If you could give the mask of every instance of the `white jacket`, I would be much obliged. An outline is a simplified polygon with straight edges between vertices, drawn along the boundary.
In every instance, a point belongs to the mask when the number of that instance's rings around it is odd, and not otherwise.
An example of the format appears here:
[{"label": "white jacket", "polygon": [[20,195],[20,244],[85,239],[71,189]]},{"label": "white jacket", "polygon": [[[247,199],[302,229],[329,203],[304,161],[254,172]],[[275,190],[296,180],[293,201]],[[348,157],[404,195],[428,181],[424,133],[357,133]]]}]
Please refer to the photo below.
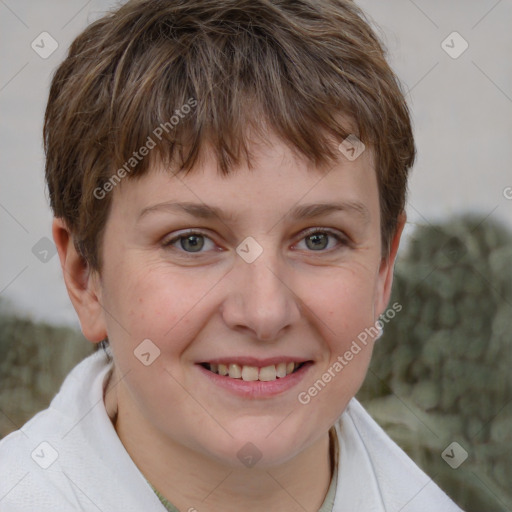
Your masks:
[{"label": "white jacket", "polygon": [[[111,367],[100,350],[85,359],[72,370],[48,408],[38,413],[19,430],[12,433],[0,441],[0,512],[66,512],[70,511],[113,512],[164,512],[164,507],[132,460],[119,439],[105,409],[102,392]],[[461,510],[414,463],[380,428],[356,400],[352,400],[336,424],[340,450],[337,489],[333,512],[456,512]]]}]

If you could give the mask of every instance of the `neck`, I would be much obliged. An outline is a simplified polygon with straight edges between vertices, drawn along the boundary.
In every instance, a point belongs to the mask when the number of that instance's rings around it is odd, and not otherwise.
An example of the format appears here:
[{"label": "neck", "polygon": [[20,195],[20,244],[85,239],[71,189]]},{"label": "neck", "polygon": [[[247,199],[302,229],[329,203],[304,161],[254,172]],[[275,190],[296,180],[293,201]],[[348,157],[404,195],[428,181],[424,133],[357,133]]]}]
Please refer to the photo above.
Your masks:
[{"label": "neck", "polygon": [[267,468],[244,468],[228,466],[176,442],[147,425],[140,425],[132,418],[126,418],[121,409],[116,417],[115,427],[119,437],[133,460],[148,481],[179,510],[206,512],[237,509],[253,512],[264,510],[271,512],[317,512],[322,505],[331,480],[330,446],[328,433],[292,459],[278,466]]}]

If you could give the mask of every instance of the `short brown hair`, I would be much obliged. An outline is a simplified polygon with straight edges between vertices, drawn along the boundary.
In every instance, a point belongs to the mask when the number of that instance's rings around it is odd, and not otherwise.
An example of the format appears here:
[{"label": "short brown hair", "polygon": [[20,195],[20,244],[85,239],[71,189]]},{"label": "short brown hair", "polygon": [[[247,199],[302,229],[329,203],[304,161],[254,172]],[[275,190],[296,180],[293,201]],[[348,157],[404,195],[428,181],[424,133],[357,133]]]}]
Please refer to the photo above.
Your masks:
[{"label": "short brown hair", "polygon": [[[415,150],[408,108],[399,82],[386,61],[385,50],[362,11],[350,0],[138,0],[129,2],[88,26],[72,43],[67,57],[53,76],[45,117],[44,132],[47,183],[54,216],[63,218],[71,231],[77,248],[93,269],[101,271],[101,240],[111,203],[111,194],[98,194],[112,189],[117,168],[118,178],[142,176],[157,158],[186,173],[192,169],[206,144],[212,147],[220,170],[226,175],[243,160],[250,164],[248,133],[251,128],[263,133],[263,125],[316,165],[330,164],[341,155],[331,140],[341,141],[351,132],[340,124],[340,114],[353,121],[357,136],[373,150],[380,196],[382,247],[386,251],[405,203],[408,170],[414,162]],[[134,153],[151,142],[156,148],[144,158],[134,158]],[[196,108],[192,114],[185,115],[185,105]],[[180,114],[178,123],[170,122]]]}]

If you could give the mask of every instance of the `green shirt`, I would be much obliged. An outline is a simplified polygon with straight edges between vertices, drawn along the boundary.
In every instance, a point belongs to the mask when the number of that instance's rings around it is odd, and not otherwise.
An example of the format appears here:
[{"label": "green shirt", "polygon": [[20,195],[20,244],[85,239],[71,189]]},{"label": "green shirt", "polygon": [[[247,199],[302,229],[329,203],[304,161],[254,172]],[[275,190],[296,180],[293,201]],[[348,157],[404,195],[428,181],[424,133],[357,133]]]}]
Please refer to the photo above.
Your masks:
[{"label": "green shirt", "polygon": [[[328,491],[321,507],[318,512],[332,512],[333,508],[337,485],[338,461],[338,444],[337,435],[335,434],[329,437],[334,445],[332,449],[334,461],[334,469]],[[150,484],[152,488],[168,512],[181,512],[162,495]]]}]

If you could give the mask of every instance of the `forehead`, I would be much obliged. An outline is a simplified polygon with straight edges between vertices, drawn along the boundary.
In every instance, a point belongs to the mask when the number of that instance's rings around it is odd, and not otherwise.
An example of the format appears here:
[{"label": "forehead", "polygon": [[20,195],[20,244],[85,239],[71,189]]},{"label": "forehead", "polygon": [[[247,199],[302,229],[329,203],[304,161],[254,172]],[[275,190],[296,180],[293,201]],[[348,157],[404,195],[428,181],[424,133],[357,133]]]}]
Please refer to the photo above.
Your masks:
[{"label": "forehead", "polygon": [[378,189],[372,151],[366,149],[354,160],[349,160],[341,150],[338,161],[328,166],[316,167],[304,157],[297,154],[277,139],[263,144],[254,144],[250,168],[245,163],[235,168],[227,175],[220,173],[212,153],[205,151],[195,167],[188,173],[173,171],[160,163],[152,166],[144,176],[133,179],[124,180],[114,192],[113,211],[136,220],[161,210],[177,214],[186,213],[203,219],[218,217],[231,221],[242,221],[253,214],[306,218],[338,208],[362,217],[372,218],[378,211]]}]

